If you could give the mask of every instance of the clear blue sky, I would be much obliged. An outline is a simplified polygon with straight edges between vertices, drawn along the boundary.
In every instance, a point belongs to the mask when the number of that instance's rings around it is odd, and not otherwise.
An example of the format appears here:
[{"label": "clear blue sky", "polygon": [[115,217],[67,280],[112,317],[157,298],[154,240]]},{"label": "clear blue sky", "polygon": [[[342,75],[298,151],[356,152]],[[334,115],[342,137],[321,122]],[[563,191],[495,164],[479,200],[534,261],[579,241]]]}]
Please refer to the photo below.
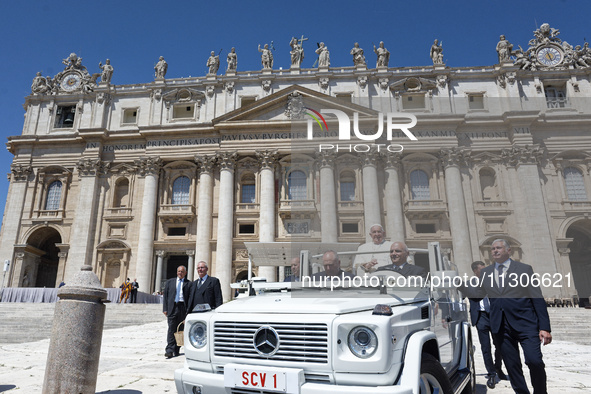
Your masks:
[{"label": "clear blue sky", "polygon": [[[169,65],[167,77],[172,78],[205,75],[205,64],[210,52],[222,50],[222,69],[225,65],[225,55],[233,45],[238,53],[238,70],[259,70],[261,66],[257,45],[274,42],[275,68],[289,68],[289,41],[291,37],[304,35],[310,39],[304,44],[305,56],[303,67],[311,67],[317,57],[313,52],[317,42],[324,41],[330,51],[332,66],[352,66],[350,50],[357,41],[364,50],[369,64],[376,64],[371,44],[383,40],[391,53],[390,67],[432,65],[428,53],[435,37],[443,42],[445,64],[452,67],[494,65],[497,61],[495,47],[501,33],[512,43],[526,48],[534,30],[545,22],[560,30],[560,38],[574,45],[591,39],[591,2],[587,0],[537,1],[500,0],[396,1],[227,1],[223,0],[197,1],[110,0],[100,1],[17,1],[1,0],[0,5],[0,30],[2,59],[0,63],[0,137],[4,142],[8,136],[21,134],[24,111],[22,106],[36,72],[40,71],[52,77],[64,67],[60,62],[73,51],[83,58],[83,63],[91,73],[99,72],[98,63],[109,57],[114,68],[113,84],[149,83],[154,80],[153,67],[159,56],[164,56]],[[0,172],[9,173],[13,156],[3,149],[0,153]],[[8,183],[3,175],[0,179],[0,206],[4,207]]]}]

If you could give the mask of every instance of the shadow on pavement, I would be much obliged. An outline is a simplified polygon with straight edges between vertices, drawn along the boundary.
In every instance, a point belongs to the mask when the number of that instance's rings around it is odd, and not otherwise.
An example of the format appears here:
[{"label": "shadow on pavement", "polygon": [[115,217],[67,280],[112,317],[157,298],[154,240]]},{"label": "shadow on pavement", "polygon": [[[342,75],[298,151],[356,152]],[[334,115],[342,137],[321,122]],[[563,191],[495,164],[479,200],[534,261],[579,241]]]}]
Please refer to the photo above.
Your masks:
[{"label": "shadow on pavement", "polygon": [[4,392],[10,390],[17,387],[15,386],[17,385],[0,385],[0,392]]},{"label": "shadow on pavement", "polygon": [[138,390],[130,389],[117,389],[115,390],[110,390],[98,392],[95,394],[107,394],[105,393],[114,394],[142,394],[143,392]]}]

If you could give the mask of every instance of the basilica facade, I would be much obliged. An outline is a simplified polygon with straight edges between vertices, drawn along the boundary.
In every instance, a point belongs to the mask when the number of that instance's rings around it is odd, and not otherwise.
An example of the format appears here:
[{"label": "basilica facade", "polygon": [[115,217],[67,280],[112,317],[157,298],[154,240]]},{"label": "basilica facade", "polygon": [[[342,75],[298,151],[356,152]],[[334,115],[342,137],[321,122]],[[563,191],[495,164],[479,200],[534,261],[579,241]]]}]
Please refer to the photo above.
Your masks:
[{"label": "basilica facade", "polygon": [[[8,287],[52,287],[71,278],[84,265],[91,265],[105,287],[116,287],[127,278],[137,278],[143,292],[157,291],[182,263],[193,278],[197,261],[207,261],[212,275],[221,279],[225,299],[230,297],[229,283],[246,278],[248,255],[244,242],[369,242],[369,227],[381,223],[389,241],[405,240],[408,246],[421,248],[436,240],[462,272],[470,273],[470,264],[477,259],[490,263],[489,245],[498,237],[510,241],[514,258],[529,264],[552,281],[543,291],[547,297],[591,296],[591,61],[588,46],[572,46],[557,39],[557,31],[542,24],[525,50],[516,50],[503,36],[497,47],[498,65],[454,68],[443,65],[440,45],[432,49],[433,65],[417,67],[393,66],[384,42],[377,48],[375,69],[356,44],[352,51],[354,66],[331,65],[326,47],[318,48],[319,68],[301,68],[302,40],[292,39],[292,64],[289,70],[274,69],[271,50],[260,47],[263,69],[255,71],[236,70],[237,51],[230,52],[225,73],[214,53],[208,62],[209,73],[202,77],[166,79],[167,61],[160,57],[153,81],[131,85],[112,85],[113,68],[108,60],[99,73],[90,74],[75,54],[64,60],[65,69],[53,77],[35,76],[31,94],[25,100],[25,117],[22,135],[10,137],[6,146],[14,156],[0,242],[0,260],[10,260]],[[286,273],[284,268],[256,267],[254,274],[281,281]]]}]

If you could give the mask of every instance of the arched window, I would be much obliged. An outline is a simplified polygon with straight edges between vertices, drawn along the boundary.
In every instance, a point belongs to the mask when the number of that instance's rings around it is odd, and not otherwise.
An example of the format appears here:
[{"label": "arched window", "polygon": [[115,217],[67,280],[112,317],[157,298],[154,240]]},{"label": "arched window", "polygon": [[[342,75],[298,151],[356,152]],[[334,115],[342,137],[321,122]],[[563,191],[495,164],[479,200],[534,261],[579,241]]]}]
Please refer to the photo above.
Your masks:
[{"label": "arched window", "polygon": [[307,200],[307,188],[306,175],[303,171],[297,170],[291,172],[288,177],[288,200]]},{"label": "arched window", "polygon": [[430,200],[429,180],[427,175],[424,171],[420,170],[413,170],[410,174],[411,198],[414,200]]},{"label": "arched window", "polygon": [[567,194],[567,199],[571,201],[587,201],[587,194],[585,188],[583,176],[582,172],[578,169],[574,167],[568,167],[564,169],[564,176]]},{"label": "arched window", "polygon": [[124,208],[129,206],[129,180],[126,178],[122,178],[117,180],[114,194],[113,207],[120,207]]},{"label": "arched window", "polygon": [[340,200],[344,202],[345,201],[355,201],[355,179],[354,174],[348,171],[341,172],[339,183],[340,183]]},{"label": "arched window", "polygon": [[171,204],[176,205],[185,205],[189,204],[190,178],[183,176],[179,176],[173,183]]},{"label": "arched window", "polygon": [[241,185],[241,189],[240,202],[243,203],[255,203],[256,199],[256,189],[255,178],[253,174],[247,174],[242,177]]},{"label": "arched window", "polygon": [[62,187],[62,183],[56,180],[50,184],[48,188],[46,202],[45,206],[45,210],[59,210],[60,206]]},{"label": "arched window", "polygon": [[498,200],[498,194],[496,184],[496,178],[494,170],[488,168],[484,168],[480,170],[479,174],[481,190],[482,199],[483,201],[492,200]]}]

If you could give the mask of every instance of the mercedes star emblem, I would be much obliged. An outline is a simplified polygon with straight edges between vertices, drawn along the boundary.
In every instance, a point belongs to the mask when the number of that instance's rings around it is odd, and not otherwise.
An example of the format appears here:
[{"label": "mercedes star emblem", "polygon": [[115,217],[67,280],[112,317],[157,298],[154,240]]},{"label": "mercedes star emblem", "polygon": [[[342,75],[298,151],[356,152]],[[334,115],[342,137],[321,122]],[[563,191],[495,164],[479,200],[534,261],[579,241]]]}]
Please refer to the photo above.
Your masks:
[{"label": "mercedes star emblem", "polygon": [[271,357],[278,351],[280,342],[279,337],[277,333],[272,327],[268,326],[261,326],[255,333],[253,339],[254,347],[257,352],[261,355],[267,357]]}]

